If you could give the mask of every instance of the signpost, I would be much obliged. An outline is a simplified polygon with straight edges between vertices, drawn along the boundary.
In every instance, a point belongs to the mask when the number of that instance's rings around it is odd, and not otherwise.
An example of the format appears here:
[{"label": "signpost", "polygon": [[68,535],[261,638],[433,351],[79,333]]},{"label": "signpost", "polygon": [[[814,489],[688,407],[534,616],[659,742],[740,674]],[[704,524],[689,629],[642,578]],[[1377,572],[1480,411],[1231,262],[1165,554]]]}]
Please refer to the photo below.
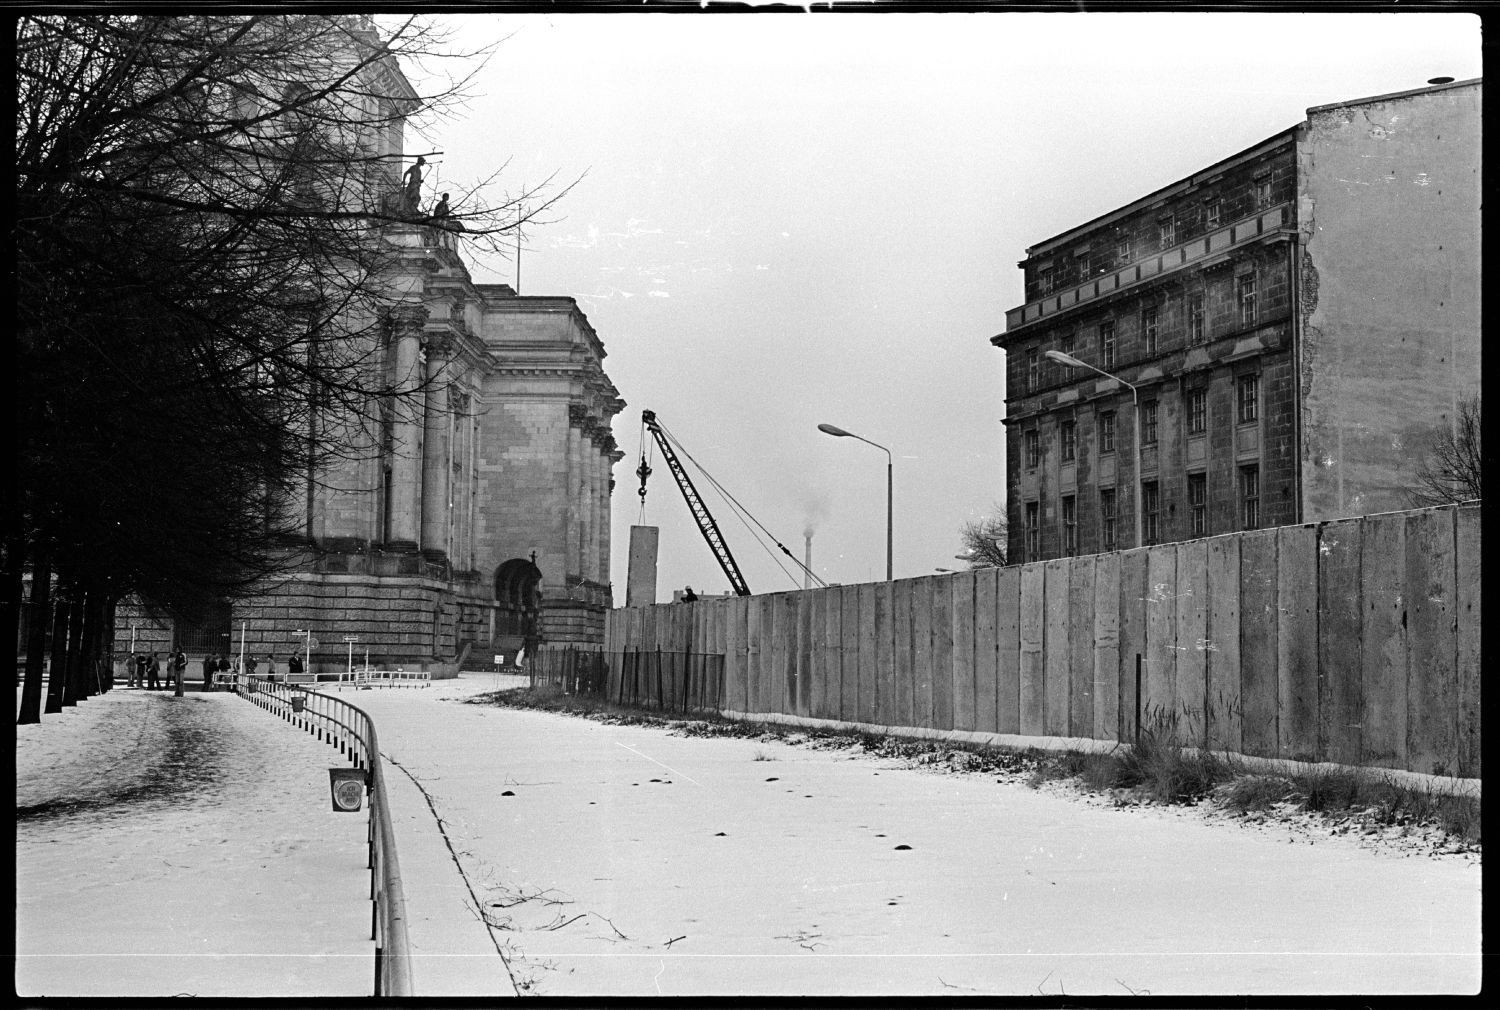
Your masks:
[{"label": "signpost", "polygon": [[348,672],[352,677],[354,670],[352,660],[352,652],[353,644],[359,640],[357,636],[343,636],[343,640],[348,644]]},{"label": "signpost", "polygon": [[317,643],[311,637],[312,634],[311,629],[294,629],[294,634],[298,634],[304,636],[305,640],[304,655],[304,665],[303,670],[306,674],[311,672],[310,661],[310,651],[312,646]]}]

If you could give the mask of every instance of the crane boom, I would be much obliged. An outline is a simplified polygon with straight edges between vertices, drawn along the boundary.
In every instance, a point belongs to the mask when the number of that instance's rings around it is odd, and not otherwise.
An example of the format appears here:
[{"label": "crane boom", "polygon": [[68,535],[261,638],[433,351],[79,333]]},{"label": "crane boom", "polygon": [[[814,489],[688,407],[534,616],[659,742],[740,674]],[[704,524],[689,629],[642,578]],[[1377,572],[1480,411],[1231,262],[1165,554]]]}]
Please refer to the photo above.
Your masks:
[{"label": "crane boom", "polygon": [[669,468],[673,475],[705,540],[709,545],[736,594],[748,597],[751,593],[711,514],[699,495],[660,427],[652,410],[643,410],[641,419],[655,439]]}]

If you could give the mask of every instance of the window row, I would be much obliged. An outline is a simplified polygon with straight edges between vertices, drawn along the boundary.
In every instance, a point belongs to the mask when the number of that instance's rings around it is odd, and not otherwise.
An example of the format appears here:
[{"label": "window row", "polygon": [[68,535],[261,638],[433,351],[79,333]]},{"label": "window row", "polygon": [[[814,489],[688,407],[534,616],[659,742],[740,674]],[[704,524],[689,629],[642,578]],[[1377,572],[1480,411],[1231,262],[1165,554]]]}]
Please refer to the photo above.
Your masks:
[{"label": "window row", "polygon": [[[1097,325],[1092,348],[1080,348],[1077,330],[1067,330],[1057,336],[1057,349],[1072,357],[1097,350],[1098,367],[1107,371],[1117,365],[1117,345],[1116,320],[1102,320]],[[1235,320],[1239,327],[1254,327],[1260,319],[1261,309],[1257,277],[1253,270],[1235,276],[1233,291]],[[1187,346],[1196,346],[1208,342],[1207,293],[1198,291],[1185,297],[1185,326]],[[1161,303],[1148,303],[1139,309],[1139,330],[1144,356],[1153,357],[1160,353],[1161,321]],[[1042,363],[1043,355],[1040,346],[1031,346],[1025,352],[1024,393],[1034,393],[1043,387]],[[1067,372],[1069,366],[1058,365]]]},{"label": "window row", "polygon": [[[1240,530],[1258,529],[1261,521],[1259,464],[1248,464],[1237,469],[1237,518]],[[1118,502],[1116,488],[1100,488],[1097,492],[1097,518],[1099,550],[1107,552],[1134,545],[1120,543]],[[1207,474],[1187,473],[1187,536],[1194,537],[1209,536]],[[1159,481],[1151,480],[1140,483],[1141,539],[1144,546],[1162,542],[1162,501]],[[1065,495],[1060,498],[1060,536],[1061,556],[1073,556],[1079,552],[1079,516],[1077,495]],[[1041,539],[1042,524],[1040,502],[1032,501],[1024,505],[1024,562],[1042,560]]]},{"label": "window row", "polygon": [[[1256,423],[1260,417],[1260,378],[1258,373],[1243,373],[1235,378],[1235,418],[1238,425]],[[1206,434],[1208,427],[1208,389],[1201,387],[1186,392],[1186,434],[1191,437]],[[1159,441],[1158,400],[1151,398],[1139,403],[1140,441],[1142,446],[1156,445]],[[1057,422],[1059,459],[1064,463],[1076,461],[1078,453],[1078,431],[1076,418],[1063,418]],[[1096,413],[1097,454],[1103,455],[1116,452],[1116,411],[1106,410]],[[1040,430],[1032,427],[1023,430],[1022,443],[1025,469],[1035,469],[1040,465],[1042,457]]]},{"label": "window row", "polygon": [[1232,215],[1227,212],[1224,197],[1216,195],[1206,198],[1195,207],[1180,209],[1157,217],[1144,236],[1127,224],[1110,239],[1105,247],[1096,251],[1087,247],[1072,253],[1070,268],[1060,270],[1055,263],[1038,266],[1035,272],[1035,289],[1032,297],[1043,297],[1071,284],[1080,283],[1093,276],[1128,265],[1142,252],[1149,253],[1169,250],[1188,238],[1214,231],[1240,216],[1268,209],[1273,203],[1272,175],[1267,171],[1255,177],[1247,201],[1234,201],[1236,212]]}]

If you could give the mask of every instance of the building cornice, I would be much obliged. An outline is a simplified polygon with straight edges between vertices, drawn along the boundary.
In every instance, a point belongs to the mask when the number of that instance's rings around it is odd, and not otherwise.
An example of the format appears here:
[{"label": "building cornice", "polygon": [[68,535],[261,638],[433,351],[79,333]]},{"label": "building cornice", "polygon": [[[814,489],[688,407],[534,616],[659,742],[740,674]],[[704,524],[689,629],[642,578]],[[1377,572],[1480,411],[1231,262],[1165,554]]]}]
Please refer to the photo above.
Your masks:
[{"label": "building cornice", "polygon": [[992,345],[1004,347],[1043,322],[1053,326],[1075,312],[1104,305],[1118,295],[1138,292],[1154,284],[1182,278],[1192,271],[1210,267],[1231,254],[1258,243],[1263,244],[1290,238],[1295,230],[1290,203],[1284,203],[1239,220],[1215,232],[1175,246],[1120,269],[1008,310],[1006,331],[991,338]]}]

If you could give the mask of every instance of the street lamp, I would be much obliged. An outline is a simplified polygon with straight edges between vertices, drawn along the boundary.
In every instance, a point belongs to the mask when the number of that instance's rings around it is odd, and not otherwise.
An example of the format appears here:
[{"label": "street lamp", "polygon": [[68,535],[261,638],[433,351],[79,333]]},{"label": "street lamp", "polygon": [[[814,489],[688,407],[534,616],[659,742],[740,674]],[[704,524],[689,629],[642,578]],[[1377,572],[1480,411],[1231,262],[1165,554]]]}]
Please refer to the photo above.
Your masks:
[{"label": "street lamp", "polygon": [[1089,369],[1127,386],[1132,391],[1133,405],[1133,441],[1135,461],[1135,471],[1133,477],[1134,492],[1133,496],[1134,508],[1135,543],[1137,547],[1144,546],[1142,534],[1140,421],[1138,395],[1137,387],[1118,376],[1098,368],[1058,350],[1047,350],[1043,356],[1068,367],[1081,367]]},{"label": "street lamp", "polygon": [[836,437],[852,437],[885,451],[888,459],[887,478],[887,582],[893,579],[892,549],[893,537],[893,468],[890,450],[886,447],[833,425],[820,423],[817,428],[826,434]]}]

